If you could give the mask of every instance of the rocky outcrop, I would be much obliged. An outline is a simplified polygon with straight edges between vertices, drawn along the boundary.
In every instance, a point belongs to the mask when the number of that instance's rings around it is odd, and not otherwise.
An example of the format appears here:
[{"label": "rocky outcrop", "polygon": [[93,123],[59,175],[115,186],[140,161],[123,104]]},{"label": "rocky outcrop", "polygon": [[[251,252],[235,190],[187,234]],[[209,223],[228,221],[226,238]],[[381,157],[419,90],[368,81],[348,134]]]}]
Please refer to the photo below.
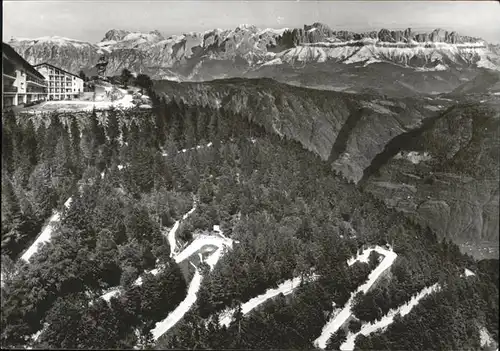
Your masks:
[{"label": "rocky outcrop", "polygon": [[239,114],[263,126],[269,131],[298,141],[307,149],[315,153],[326,161],[332,162],[336,171],[351,181],[356,182],[362,178],[364,169],[369,166],[373,158],[384,149],[385,144],[394,137],[407,131],[418,127],[423,121],[436,115],[436,111],[426,108],[428,104],[419,99],[409,98],[398,100],[369,95],[356,95],[336,92],[305,89],[291,86],[268,79],[228,79],[230,80],[198,83],[185,83],[157,82],[154,89],[169,99],[182,99],[189,104],[224,108]]},{"label": "rocky outcrop", "polygon": [[403,42],[408,43],[412,41],[419,43],[433,42],[434,43],[461,44],[479,44],[483,42],[482,39],[468,36],[462,36],[455,32],[451,32],[441,29],[436,29],[429,33],[413,33],[410,27],[405,30],[391,31],[383,29],[378,32],[378,39],[383,42]]},{"label": "rocky outcrop", "polygon": [[96,67],[98,73],[98,77],[101,79],[105,79],[106,75],[105,76],[107,66],[109,62],[107,60],[105,56],[101,56],[96,66]]},{"label": "rocky outcrop", "polygon": [[230,79],[222,82],[186,83],[156,82],[154,89],[168,98],[182,99],[188,104],[209,106],[213,108],[220,107],[239,114],[264,127],[270,132],[289,137],[302,143],[304,147],[320,156],[324,160],[328,160],[335,138],[342,126],[357,103],[352,95],[325,91],[311,91],[278,83],[269,79],[250,80],[246,79]]},{"label": "rocky outcrop", "polygon": [[370,101],[361,102],[365,111],[346,139],[345,150],[337,159],[333,160],[332,166],[333,170],[342,175],[350,181],[357,183],[376,171],[373,167],[373,163],[379,164],[385,162],[384,158],[380,159],[380,154],[396,152],[402,148],[407,138],[412,138],[414,133],[438,116],[442,107],[435,109],[429,109],[419,102],[412,99],[406,99],[397,101],[374,99]]},{"label": "rocky outcrop", "polygon": [[112,29],[107,32],[102,40],[103,41],[108,41],[112,40],[116,41],[120,41],[124,39],[126,35],[130,34],[131,32],[126,30]]},{"label": "rocky outcrop", "polygon": [[439,234],[453,240],[466,252],[480,258],[498,257],[499,203],[499,167],[500,163],[498,151],[500,147],[500,104],[493,100],[487,103],[470,102],[466,104],[456,106],[438,118],[430,128],[415,136],[405,147],[417,149],[413,153],[423,156],[418,158],[403,154],[391,158],[374,173],[367,182],[366,189],[371,192],[391,206],[410,215],[423,225],[428,225]]},{"label": "rocky outcrop", "polygon": [[375,31],[361,33],[357,33],[349,31],[333,31],[326,25],[319,23],[315,23],[312,25],[305,25],[303,29],[293,29],[284,32],[283,36],[278,39],[278,43],[290,47],[310,43],[316,43],[326,41],[338,42],[357,41],[367,38],[370,39],[376,39],[382,43],[425,43],[429,42],[436,43],[459,44],[479,44],[483,42],[480,38],[476,38],[467,36],[462,36],[455,32],[449,32],[442,29],[436,29],[429,33],[414,33],[411,28],[393,31],[383,28],[377,32]]},{"label": "rocky outcrop", "polygon": [[42,38],[25,40],[14,40],[9,43],[22,57],[32,64],[47,62],[61,68],[78,75],[79,70],[85,68],[90,68],[95,66],[100,56],[98,46],[90,43],[59,37],[44,37]]}]

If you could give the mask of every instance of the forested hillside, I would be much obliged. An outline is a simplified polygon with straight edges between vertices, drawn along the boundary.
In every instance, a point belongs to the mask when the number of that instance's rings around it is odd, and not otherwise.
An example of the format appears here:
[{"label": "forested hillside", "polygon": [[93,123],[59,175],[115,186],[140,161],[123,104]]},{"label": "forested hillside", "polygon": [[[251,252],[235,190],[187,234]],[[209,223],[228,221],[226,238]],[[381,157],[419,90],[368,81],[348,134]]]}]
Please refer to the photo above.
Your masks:
[{"label": "forested hillside", "polygon": [[[440,238],[447,238],[458,244],[462,252],[470,254],[477,258],[498,258],[498,236],[499,224],[498,191],[500,156],[497,151],[500,129],[500,100],[494,95],[455,95],[450,98],[434,95],[391,98],[379,93],[353,94],[302,88],[280,83],[270,79],[249,79],[235,78],[202,82],[183,82],[157,81],[154,85],[159,96],[167,101],[184,99],[190,107],[207,106],[240,115],[264,127],[266,131],[299,142],[305,148],[331,164],[332,171],[361,186],[368,185],[366,189],[386,204],[432,228]],[[417,155],[417,160],[403,155],[409,154]],[[427,181],[429,174],[437,181]]]},{"label": "forested hillside", "polygon": [[[200,349],[310,349],[337,307],[343,306],[378,263],[379,257],[372,255],[367,263],[346,264],[349,258],[370,245],[391,245],[398,259],[368,293],[357,296],[350,325],[331,336],[327,349],[338,349],[348,333],[405,303],[423,289],[437,283],[443,288],[424,299],[412,312],[397,320],[383,332],[356,338],[357,349],[478,349],[482,327],[498,342],[498,262],[477,261],[461,253],[455,244],[438,238],[430,229],[418,226],[371,195],[332,173],[330,165],[295,141],[271,133],[235,111],[200,105],[186,105],[181,99],[166,101],[151,93],[155,107],[151,112],[121,111],[96,112],[77,115],[55,113],[49,116],[4,115],[2,119],[2,254],[1,347],[80,348],[153,348],[151,330],[184,299],[193,271],[175,263],[165,234],[192,206],[194,197],[198,202],[194,213],[182,222],[176,238],[183,246],[218,225],[235,243],[210,272],[200,260],[190,259],[201,271],[204,277],[195,304],[185,316],[156,342],[155,348]],[[319,278],[301,284],[292,294],[272,299],[243,317],[240,304],[292,277],[314,275]],[[17,258],[33,241],[54,209],[62,210],[61,220],[50,240],[27,263]],[[227,308],[237,309],[229,327],[220,326],[219,319]],[[106,301],[98,297],[117,286],[124,292]],[[67,210],[62,204],[71,196],[73,200]],[[143,273],[161,266],[157,275]],[[463,278],[465,268],[477,275]],[[142,285],[133,283],[141,275]]]}]

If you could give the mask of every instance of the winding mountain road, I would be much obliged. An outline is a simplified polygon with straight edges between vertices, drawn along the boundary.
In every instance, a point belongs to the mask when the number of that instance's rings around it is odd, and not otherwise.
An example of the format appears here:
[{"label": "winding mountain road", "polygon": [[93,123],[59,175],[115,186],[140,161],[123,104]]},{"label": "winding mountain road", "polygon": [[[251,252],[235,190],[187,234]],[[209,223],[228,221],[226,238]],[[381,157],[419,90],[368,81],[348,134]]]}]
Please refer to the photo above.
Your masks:
[{"label": "winding mountain road", "polygon": [[356,291],[352,293],[350,298],[342,310],[331,319],[324,327],[320,336],[315,340],[314,344],[319,348],[324,349],[328,340],[331,336],[334,333],[347,321],[352,314],[351,308],[353,303],[354,297],[358,292],[366,293],[373,285],[377,281],[381,274],[391,267],[398,255],[392,249],[388,249],[378,246],[365,250],[354,259],[348,260],[348,265],[353,265],[356,261],[367,262],[371,252],[375,251],[384,256],[384,258],[374,270],[369,274],[367,282],[360,286]]},{"label": "winding mountain road", "polygon": [[[22,260],[29,262],[29,259],[37,252],[39,248],[42,243],[50,241],[55,227],[60,221],[60,217],[61,213],[57,211],[49,218],[49,221],[43,229],[35,241],[24,253],[21,257]],[[68,208],[70,207],[72,201],[72,197],[69,197],[64,204],[65,207]]]}]

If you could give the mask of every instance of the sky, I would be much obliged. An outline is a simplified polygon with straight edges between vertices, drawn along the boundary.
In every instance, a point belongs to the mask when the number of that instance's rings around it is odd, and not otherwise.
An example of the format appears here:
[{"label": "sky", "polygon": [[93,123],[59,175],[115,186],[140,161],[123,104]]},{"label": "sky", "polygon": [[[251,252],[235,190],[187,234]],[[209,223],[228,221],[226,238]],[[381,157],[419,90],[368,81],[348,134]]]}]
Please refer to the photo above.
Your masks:
[{"label": "sky", "polygon": [[9,41],[11,37],[26,38],[37,38],[43,36],[60,36],[92,42],[99,42],[109,29],[124,29],[134,31],[145,31],[158,30],[166,36],[194,31],[202,31],[218,28],[227,29],[234,28],[240,24],[252,24],[262,28],[300,27],[317,22],[325,23],[334,29],[371,30],[380,28],[399,29],[410,27],[417,30],[427,30],[437,28],[456,31],[464,35],[478,36],[492,43],[500,43],[500,3],[496,1],[352,1],[216,1],[212,0],[194,1],[92,1],[88,0],[74,1],[30,1],[19,0],[15,1],[3,1],[3,41]]}]

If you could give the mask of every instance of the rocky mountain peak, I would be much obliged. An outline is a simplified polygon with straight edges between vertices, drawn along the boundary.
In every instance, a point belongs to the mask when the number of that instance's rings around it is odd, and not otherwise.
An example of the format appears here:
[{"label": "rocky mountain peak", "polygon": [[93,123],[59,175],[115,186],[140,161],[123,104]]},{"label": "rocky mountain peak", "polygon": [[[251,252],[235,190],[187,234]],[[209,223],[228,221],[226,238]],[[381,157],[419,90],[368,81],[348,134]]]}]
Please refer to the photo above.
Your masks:
[{"label": "rocky mountain peak", "polygon": [[332,32],[331,28],[327,25],[323,23],[317,22],[316,22],[311,25],[304,25],[304,30],[306,31],[314,28],[322,32]]},{"label": "rocky mountain peak", "polygon": [[150,31],[149,34],[157,36],[162,39],[164,39],[163,35],[157,30],[152,30],[154,31]]},{"label": "rocky mountain peak", "polygon": [[106,33],[102,41],[112,41],[110,40],[121,41],[127,35],[131,33],[131,32],[127,30],[116,29],[112,29],[107,32]]},{"label": "rocky mountain peak", "polygon": [[379,41],[390,43],[415,41],[419,43],[432,42],[436,43],[436,42],[452,44],[475,43],[479,43],[483,39],[466,36],[460,36],[456,31],[449,32],[440,28],[435,29],[429,33],[414,33],[411,28],[408,28],[403,31],[401,30],[390,30],[383,28],[378,32],[377,37]]},{"label": "rocky mountain peak", "polygon": [[148,32],[140,32],[132,31],[117,29],[110,29],[105,35],[101,43],[104,43],[110,41],[114,41],[118,42],[131,40],[134,41],[139,39],[143,39],[156,41],[164,39],[163,35],[157,30],[153,30]]},{"label": "rocky mountain peak", "polygon": [[255,32],[259,29],[254,25],[244,24],[240,24],[235,28],[235,32],[244,31],[250,31]]}]

